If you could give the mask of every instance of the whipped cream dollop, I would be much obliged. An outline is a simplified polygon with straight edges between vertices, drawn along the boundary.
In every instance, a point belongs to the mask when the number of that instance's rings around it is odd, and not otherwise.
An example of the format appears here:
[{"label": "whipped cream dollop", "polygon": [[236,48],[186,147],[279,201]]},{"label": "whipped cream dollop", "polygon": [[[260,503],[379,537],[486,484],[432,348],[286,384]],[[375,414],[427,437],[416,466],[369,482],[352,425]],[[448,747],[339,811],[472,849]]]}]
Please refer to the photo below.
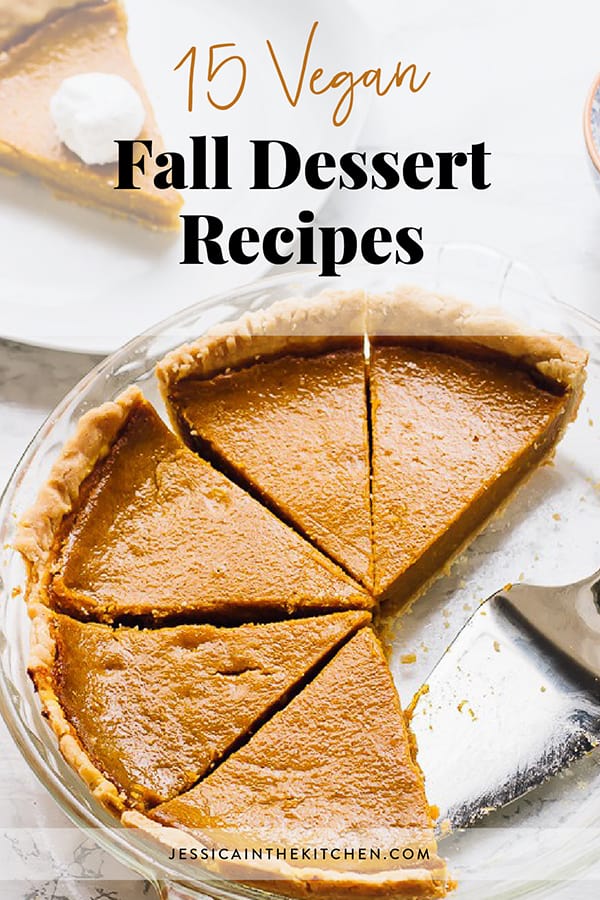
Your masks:
[{"label": "whipped cream dollop", "polygon": [[138,137],[144,124],[146,113],[143,103],[137,91],[127,80],[118,75],[92,72],[72,76],[64,80],[50,101],[50,112],[61,141],[85,163],[89,165],[113,163],[118,159],[118,146],[114,140],[132,140]]}]

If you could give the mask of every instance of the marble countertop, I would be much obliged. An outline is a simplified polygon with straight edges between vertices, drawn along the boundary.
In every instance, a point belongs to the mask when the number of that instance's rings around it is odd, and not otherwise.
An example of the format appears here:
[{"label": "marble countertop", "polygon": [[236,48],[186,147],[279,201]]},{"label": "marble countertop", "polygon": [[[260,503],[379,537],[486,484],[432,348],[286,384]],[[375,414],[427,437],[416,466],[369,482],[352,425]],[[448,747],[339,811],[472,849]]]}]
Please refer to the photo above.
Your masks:
[{"label": "marble countertop", "polygon": [[[438,77],[426,114],[430,126],[418,132],[421,144],[437,148],[440,133],[451,148],[485,139],[494,149],[494,186],[485,197],[462,191],[451,196],[403,197],[402,221],[423,220],[429,241],[463,240],[483,242],[528,263],[543,273],[558,296],[600,317],[600,197],[594,192],[581,137],[581,112],[586,92],[600,61],[600,7],[596,0],[574,0],[569,4],[536,0],[528,4],[510,0],[496,7],[467,0],[452,6],[452,20],[445,0],[401,8],[390,0],[373,0],[369,5],[370,26],[376,30],[383,59],[397,56],[399,46],[424,57],[431,52]],[[45,834],[46,845],[69,824],[28,770],[4,727],[0,722],[0,897],[9,900],[134,900],[155,896],[152,887],[110,864],[86,838],[67,850],[56,840],[53,860],[47,849],[30,844],[31,834]],[[52,408],[98,361],[93,356],[61,353],[0,341],[0,485],[5,483],[25,447]],[[398,222],[397,197],[373,196],[361,200],[338,198],[327,208],[328,221],[353,224],[367,218],[380,226]],[[389,100],[373,106],[361,143],[393,148],[399,132],[410,128],[414,120],[398,123]],[[546,885],[538,896],[560,900],[597,898],[600,886],[600,867],[575,884]]]}]

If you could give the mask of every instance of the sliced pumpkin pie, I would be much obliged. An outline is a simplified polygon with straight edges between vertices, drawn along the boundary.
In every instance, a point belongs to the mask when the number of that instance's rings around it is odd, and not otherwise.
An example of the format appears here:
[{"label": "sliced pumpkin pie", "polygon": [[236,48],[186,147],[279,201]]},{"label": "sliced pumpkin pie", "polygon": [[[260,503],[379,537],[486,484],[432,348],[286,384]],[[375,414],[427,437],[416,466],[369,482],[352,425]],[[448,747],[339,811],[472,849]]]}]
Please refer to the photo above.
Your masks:
[{"label": "sliced pumpkin pie", "polygon": [[207,456],[368,588],[373,588],[371,544],[369,449],[364,349],[365,309],[363,292],[348,294],[323,294],[314,301],[276,303],[266,311],[252,313],[171,354],[158,368],[163,394],[173,422],[188,445]]},{"label": "sliced pumpkin pie", "polygon": [[[567,339],[529,332],[501,314],[417,289],[401,289],[393,293],[367,296],[362,292],[323,294],[308,300],[284,301],[226,324],[167,356],[157,369],[160,385],[173,422],[189,446],[208,456],[371,590],[378,600],[409,601],[441,573],[534,469],[550,456],[581,401],[587,354]],[[369,348],[365,364],[365,387],[356,341],[362,329]]]},{"label": "sliced pumpkin pie", "polygon": [[140,189],[116,190],[117,164],[112,162],[101,165],[87,164],[61,141],[51,114],[51,101],[65,80],[92,73],[120,76],[137,92],[146,111],[146,118],[138,139],[152,141],[154,157],[162,148],[162,141],[144,86],[132,60],[127,42],[127,19],[120,2],[113,0],[74,3],[70,0],[36,0],[32,4],[20,0],[5,0],[0,14],[0,168],[38,178],[60,196],[80,204],[135,219],[152,228],[176,228],[179,224],[178,214],[182,204],[181,196],[172,188],[157,190],[153,180],[157,170],[150,158],[145,160],[145,174],[136,169],[136,183]]},{"label": "sliced pumpkin pie", "polygon": [[367,612],[349,612],[285,622],[225,628],[208,625],[185,625],[148,630],[80,622],[38,606],[34,620],[30,672],[39,692],[45,712],[59,739],[62,752],[103,803],[117,810],[125,804],[146,808],[188,790],[300,684],[318,664],[371,618]]},{"label": "sliced pumpkin pie", "polygon": [[479,310],[461,301],[413,289],[400,289],[394,293],[369,297],[373,541],[376,595],[406,603],[438,576],[492,515],[502,508],[517,487],[552,453],[570,421],[575,417],[582,395],[587,354],[571,342],[557,336],[530,333],[498,312]]},{"label": "sliced pumpkin pie", "polygon": [[[415,762],[399,699],[377,638],[369,628],[360,630],[302,692],[266,723],[249,741],[192,790],[152,810],[150,819],[135,813],[125,813],[123,823],[144,828],[160,840],[178,848],[200,845],[229,850],[229,861],[220,866],[225,875],[261,882],[270,890],[306,895],[314,893],[334,897],[381,895],[411,897],[444,896],[447,880],[444,864],[437,855],[421,772]],[[261,860],[250,855],[261,848],[265,851]],[[273,848],[270,863],[265,848]],[[231,850],[241,851],[237,861]]]},{"label": "sliced pumpkin pie", "polygon": [[22,519],[16,544],[29,565],[29,599],[78,618],[111,623],[124,620],[225,622],[263,619],[372,606],[372,599],[363,589],[254,499],[190,450],[168,429],[137,388],[131,388],[117,399],[84,415],[73,438],[66,444],[34,506]]}]

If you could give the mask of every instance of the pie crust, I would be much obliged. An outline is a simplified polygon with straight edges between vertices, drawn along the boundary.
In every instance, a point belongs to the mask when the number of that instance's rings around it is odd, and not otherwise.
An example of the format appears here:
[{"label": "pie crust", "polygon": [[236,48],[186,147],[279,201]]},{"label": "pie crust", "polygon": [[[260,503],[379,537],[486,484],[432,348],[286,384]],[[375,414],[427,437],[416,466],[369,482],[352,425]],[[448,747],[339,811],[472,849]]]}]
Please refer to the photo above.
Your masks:
[{"label": "pie crust", "polygon": [[87,5],[94,2],[94,0],[4,0],[0,5],[0,50],[5,48],[23,39],[27,33],[50,18],[77,7]]},{"label": "pie crust", "polygon": [[[305,898],[314,896],[343,900],[347,897],[358,900],[374,897],[407,900],[442,897],[455,886],[453,882],[439,881],[439,892],[434,893],[431,869],[395,869],[373,872],[347,872],[307,867],[299,869],[282,860],[269,866],[239,862],[239,873],[236,877],[254,887],[277,893],[277,884],[281,886],[286,896]],[[126,810],[121,817],[122,825],[142,831],[164,846],[176,851],[196,851],[199,859],[206,847],[187,833],[177,828],[159,824],[136,810]],[[219,868],[215,863],[203,862],[204,867],[219,874]],[[228,862],[228,877],[234,877],[236,863]]]},{"label": "pie crust", "polygon": [[126,797],[92,762],[83,748],[75,730],[66,718],[55,691],[52,670],[55,654],[55,641],[51,631],[52,612],[40,603],[29,603],[29,613],[32,620],[28,672],[34,683],[40,698],[42,711],[58,740],[59,748],[66,762],[73,768],[86,784],[96,799],[105,806],[118,814],[126,808]]},{"label": "pie crust", "polygon": [[39,493],[36,503],[22,519],[15,541],[15,547],[22,554],[28,569],[26,598],[30,617],[32,621],[28,670],[39,694],[43,712],[58,739],[60,749],[65,759],[82,778],[96,798],[104,805],[118,812],[125,808],[124,797],[117,789],[93,764],[83,749],[74,730],[66,718],[54,690],[51,673],[55,650],[55,642],[51,632],[51,612],[39,598],[39,589],[57,528],[62,520],[75,506],[81,485],[97,463],[107,455],[120,429],[141,396],[139,388],[131,387],[116,400],[89,411],[80,420],[75,433],[65,444],[61,455],[52,468],[49,478]]},{"label": "pie crust", "polygon": [[579,403],[585,378],[585,367],[588,357],[587,352],[562,336],[532,331],[509,317],[500,309],[480,308],[451,296],[434,293],[408,286],[385,294],[369,295],[367,325],[369,337],[374,341],[392,337],[413,336],[447,338],[451,346],[482,349],[513,358],[530,370],[534,370],[573,393]]},{"label": "pie crust", "polygon": [[141,391],[133,385],[116,399],[93,409],[82,416],[72,437],[67,440],[59,457],[53,466],[47,481],[39,492],[36,502],[21,519],[14,545],[24,558],[28,571],[26,600],[36,611],[40,600],[40,588],[55,536],[61,522],[76,506],[82,484],[97,464],[108,455],[118,433],[127,419],[131,411],[143,398]]},{"label": "pie crust", "polygon": [[163,396],[167,397],[170,385],[188,377],[210,378],[229,369],[242,367],[263,358],[292,354],[317,353],[326,349],[354,344],[364,337],[366,325],[366,294],[362,291],[343,292],[325,291],[312,298],[292,298],[276,302],[266,309],[247,313],[234,322],[224,322],[207,332],[205,336],[189,344],[185,344],[168,354],[157,366],[157,375]]},{"label": "pie crust", "polygon": [[461,347],[478,348],[512,358],[572,392],[576,411],[585,379],[586,352],[564,337],[530,330],[516,322],[499,309],[483,309],[451,296],[434,293],[406,285],[388,293],[372,294],[362,291],[325,291],[310,299],[290,299],[277,302],[266,309],[247,313],[236,321],[223,323],[207,332],[202,338],[173,350],[157,365],[157,375],[163,395],[167,401],[170,386],[187,377],[210,378],[222,372],[249,364],[263,357],[318,352],[336,342],[340,345],[358,337],[374,341],[406,337],[444,338],[459,351]]}]

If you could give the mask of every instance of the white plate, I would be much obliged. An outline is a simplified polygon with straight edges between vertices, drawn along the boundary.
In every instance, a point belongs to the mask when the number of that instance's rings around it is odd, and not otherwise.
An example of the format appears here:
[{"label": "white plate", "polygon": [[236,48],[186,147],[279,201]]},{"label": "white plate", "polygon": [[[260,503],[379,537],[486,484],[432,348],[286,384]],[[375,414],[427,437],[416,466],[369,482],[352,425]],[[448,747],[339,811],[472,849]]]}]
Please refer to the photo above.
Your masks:
[{"label": "white plate", "polygon": [[[304,154],[325,149],[337,155],[353,146],[367,111],[367,96],[357,97],[352,115],[344,126],[335,128],[330,123],[334,97],[305,95],[294,110],[286,101],[264,41],[270,39],[291,81],[298,71],[312,22],[319,20],[311,61],[329,72],[369,63],[370,52],[364,24],[349,4],[326,5],[315,0],[303,0],[303,4],[279,4],[274,0],[256,0],[251,5],[240,0],[172,0],[167,4],[125,0],[130,22],[129,43],[153,104],[168,149],[187,149],[189,134],[229,135],[232,191],[186,191],[184,212],[219,215],[227,231],[246,224],[261,232],[275,225],[297,226],[297,213],[305,208],[317,211],[327,193],[307,189],[301,179],[289,188],[261,193],[249,191],[250,139],[288,140]],[[106,353],[157,321],[213,293],[224,291],[264,274],[270,266],[260,258],[250,266],[180,265],[183,236],[151,233],[136,225],[55,199],[47,189],[31,179],[0,176],[0,336],[54,349]],[[217,111],[205,101],[207,52],[210,44],[233,42],[248,64],[248,82],[240,102],[228,112]],[[187,70],[171,71],[193,43],[198,47],[195,111],[187,113]]]}]

